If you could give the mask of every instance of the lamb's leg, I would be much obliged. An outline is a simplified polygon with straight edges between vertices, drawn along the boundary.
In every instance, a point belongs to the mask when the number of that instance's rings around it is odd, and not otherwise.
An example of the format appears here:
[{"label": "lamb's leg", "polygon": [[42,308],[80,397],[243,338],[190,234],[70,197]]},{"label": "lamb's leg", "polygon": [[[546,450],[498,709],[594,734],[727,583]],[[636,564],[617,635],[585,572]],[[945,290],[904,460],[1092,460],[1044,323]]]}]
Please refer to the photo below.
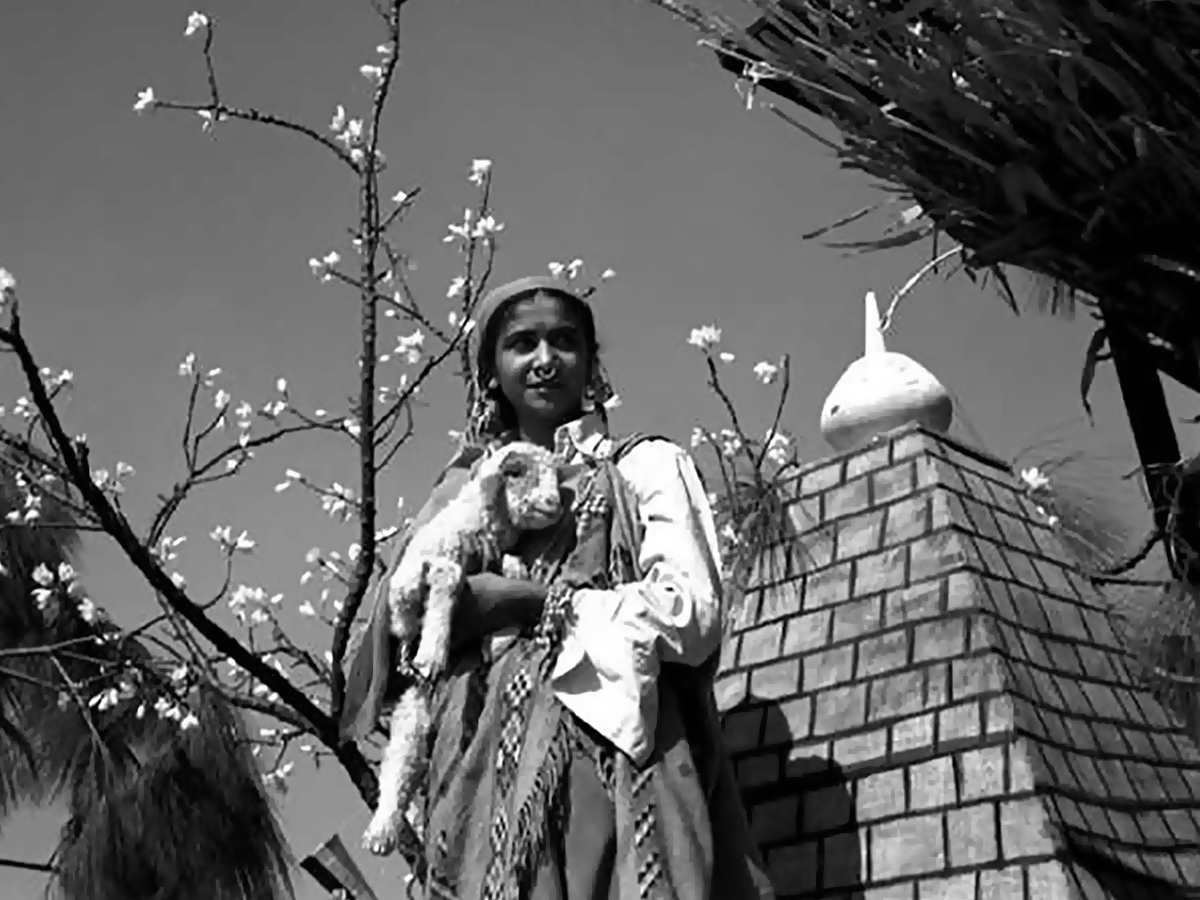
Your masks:
[{"label": "lamb's leg", "polygon": [[419,628],[424,580],[424,563],[415,573],[411,566],[395,571],[389,585],[388,604],[390,616],[390,628],[392,635],[403,644],[415,638]]},{"label": "lamb's leg", "polygon": [[380,770],[380,793],[376,811],[363,836],[363,848],[374,854],[384,856],[393,852],[397,846],[405,809],[412,794],[412,788],[420,777],[424,761],[424,746],[430,727],[430,717],[427,699],[419,686],[411,686],[403,693],[391,715],[389,740],[386,746]]},{"label": "lamb's leg", "polygon": [[436,678],[442,675],[448,664],[452,617],[456,595],[463,578],[463,568],[457,562],[447,559],[430,560],[426,575],[428,591],[420,641],[412,663],[413,667],[426,678]]}]

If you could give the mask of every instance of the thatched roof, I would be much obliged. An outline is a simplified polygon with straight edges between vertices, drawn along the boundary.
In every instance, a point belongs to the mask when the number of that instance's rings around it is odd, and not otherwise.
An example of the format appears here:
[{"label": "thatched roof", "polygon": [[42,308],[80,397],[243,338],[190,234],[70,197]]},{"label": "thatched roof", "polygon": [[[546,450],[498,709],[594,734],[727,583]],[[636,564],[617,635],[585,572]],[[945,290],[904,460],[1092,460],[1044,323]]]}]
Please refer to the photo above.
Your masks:
[{"label": "thatched roof", "polygon": [[1002,265],[1022,266],[1101,303],[1107,323],[1131,330],[1164,373],[1199,391],[1198,343],[1200,334],[1200,201],[1200,12],[1184,0],[1089,0],[1085,2],[934,0],[901,3],[848,0],[754,0],[763,17],[746,29],[676,0],[656,0],[705,30],[725,67],[829,120],[841,133],[835,151],[843,167],[865,172],[921,204],[927,217],[924,230],[883,238],[876,244],[890,247],[938,230],[966,246],[965,263],[1003,276]]}]

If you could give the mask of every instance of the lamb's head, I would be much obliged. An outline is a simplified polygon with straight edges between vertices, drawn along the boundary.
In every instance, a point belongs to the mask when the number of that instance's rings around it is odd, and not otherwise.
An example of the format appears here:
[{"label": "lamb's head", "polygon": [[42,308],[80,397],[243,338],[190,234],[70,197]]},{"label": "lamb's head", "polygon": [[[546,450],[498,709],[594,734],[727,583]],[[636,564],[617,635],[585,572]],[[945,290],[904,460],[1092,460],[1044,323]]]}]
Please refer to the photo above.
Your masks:
[{"label": "lamb's head", "polygon": [[482,465],[479,474],[485,495],[493,497],[498,509],[501,504],[511,526],[520,531],[536,531],[547,527],[560,519],[562,513],[557,464],[551,452],[537,445],[526,442],[513,442],[499,450]]}]

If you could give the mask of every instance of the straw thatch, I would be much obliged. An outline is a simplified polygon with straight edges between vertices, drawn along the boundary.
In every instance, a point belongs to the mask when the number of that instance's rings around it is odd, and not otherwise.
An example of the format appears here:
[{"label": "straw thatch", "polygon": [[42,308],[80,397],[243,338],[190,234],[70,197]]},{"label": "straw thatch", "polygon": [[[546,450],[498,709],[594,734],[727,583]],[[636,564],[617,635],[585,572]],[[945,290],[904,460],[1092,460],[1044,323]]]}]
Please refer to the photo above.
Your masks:
[{"label": "straw thatch", "polygon": [[[830,121],[841,135],[830,145],[843,166],[869,174],[921,205],[925,214],[915,227],[853,246],[866,249],[906,244],[937,231],[963,244],[967,267],[994,271],[1012,301],[1001,266],[1014,265],[1046,276],[1061,289],[1051,299],[1082,292],[1084,302],[1098,301],[1108,327],[1120,327],[1142,346],[1159,370],[1200,391],[1200,308],[1192,302],[1200,285],[1200,11],[1183,0],[977,2],[973,0],[915,0],[906,4],[856,0],[753,0],[762,17],[746,29],[679,0],[654,0],[702,29],[726,67]],[[796,118],[791,120],[815,138],[824,140]]]},{"label": "straw thatch", "polygon": [[16,435],[0,431],[0,829],[19,808],[64,800],[69,815],[51,862],[50,896],[71,900],[278,900],[292,896],[287,846],[258,772],[241,716],[213,686],[205,684],[189,702],[198,724],[186,731],[169,719],[139,712],[136,696],[111,708],[82,708],[93,694],[116,685],[130,664],[165,683],[173,661],[154,657],[147,641],[126,636],[122,641],[96,640],[110,631],[100,620],[82,614],[68,594],[56,590],[51,612],[42,613],[34,602],[35,572],[40,564],[53,571],[72,562],[80,547],[76,512],[49,492],[44,493],[40,520],[8,523],[6,513],[24,508],[23,478],[38,484],[46,470],[45,459]]}]

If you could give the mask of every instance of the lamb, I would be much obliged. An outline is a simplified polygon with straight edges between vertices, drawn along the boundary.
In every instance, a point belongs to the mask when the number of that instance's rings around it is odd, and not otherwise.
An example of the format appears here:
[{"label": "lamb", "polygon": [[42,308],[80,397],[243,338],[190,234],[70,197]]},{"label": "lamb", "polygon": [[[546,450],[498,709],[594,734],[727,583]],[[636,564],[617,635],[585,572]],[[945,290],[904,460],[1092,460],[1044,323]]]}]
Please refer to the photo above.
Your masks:
[{"label": "lamb", "polygon": [[387,855],[395,849],[401,820],[421,772],[430,719],[428,685],[444,675],[448,663],[450,628],[455,599],[470,562],[487,569],[499,563],[510,576],[520,569],[520,560],[508,555],[522,532],[544,529],[562,516],[557,466],[551,452],[528,442],[513,442],[483,461],[476,476],[464,486],[460,493],[412,537],[389,583],[390,632],[398,639],[399,665],[411,657],[411,668],[418,678],[404,691],[391,714],[390,736],[381,766],[379,804],[363,838],[363,847],[376,855]]}]

